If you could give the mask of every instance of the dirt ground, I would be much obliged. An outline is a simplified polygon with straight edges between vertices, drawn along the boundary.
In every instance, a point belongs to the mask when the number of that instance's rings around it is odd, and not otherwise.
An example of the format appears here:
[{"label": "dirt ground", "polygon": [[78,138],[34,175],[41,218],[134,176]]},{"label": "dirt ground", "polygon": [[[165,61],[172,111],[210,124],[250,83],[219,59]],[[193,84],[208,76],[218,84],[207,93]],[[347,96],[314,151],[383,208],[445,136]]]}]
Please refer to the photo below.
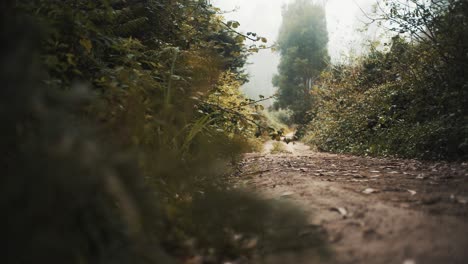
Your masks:
[{"label": "dirt ground", "polygon": [[[236,183],[255,190],[264,196],[290,200],[310,215],[310,225],[319,225],[324,229],[333,252],[333,258],[330,263],[342,264],[347,263],[362,263],[377,264],[381,263],[414,264],[451,264],[468,263],[468,163],[421,162],[413,160],[383,159],[312,152],[307,146],[298,142],[286,144],[282,142],[285,153],[270,154],[274,142],[268,142],[263,153],[247,154],[241,163],[236,179]],[[302,263],[311,263],[305,259]]]}]

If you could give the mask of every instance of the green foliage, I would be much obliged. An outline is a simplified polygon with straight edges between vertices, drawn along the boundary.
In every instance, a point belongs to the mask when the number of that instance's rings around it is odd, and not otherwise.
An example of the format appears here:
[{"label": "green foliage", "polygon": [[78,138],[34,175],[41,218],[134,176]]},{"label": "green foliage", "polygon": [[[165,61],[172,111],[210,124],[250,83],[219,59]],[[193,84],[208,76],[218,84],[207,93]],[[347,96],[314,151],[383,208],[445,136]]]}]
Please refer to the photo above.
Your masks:
[{"label": "green foliage", "polygon": [[[0,78],[3,88],[0,93],[2,135],[0,139],[2,172],[1,179],[0,209],[4,215],[0,224],[1,231],[8,244],[1,249],[3,263],[27,263],[36,262],[59,263],[100,263],[104,262],[141,263],[148,261],[172,263],[159,245],[164,225],[163,218],[154,201],[160,198],[147,188],[133,160],[116,148],[105,148],[90,128],[78,118],[75,112],[92,98],[88,93],[76,86],[73,92],[62,92],[46,89],[42,82],[44,77],[36,52],[36,44],[40,39],[39,28],[31,21],[20,15],[11,17],[2,15],[2,42],[9,44],[0,51],[2,56]],[[152,230],[147,235],[145,230]]]},{"label": "green foliage", "polygon": [[[209,258],[213,264],[261,253],[257,246],[245,248],[243,239],[230,244],[231,235],[258,239],[260,245],[279,242],[284,235],[296,235],[297,231],[275,232],[276,240],[260,236],[285,223],[285,218],[305,224],[305,218],[293,212],[274,208],[255,197],[229,189],[225,178],[230,172],[226,164],[251,146],[247,144],[262,121],[258,113],[262,108],[241,96],[239,89],[245,78],[242,69],[248,50],[234,32],[224,25],[215,8],[202,1],[194,0],[132,1],[55,1],[37,0],[33,1],[9,1],[0,12],[3,44],[0,78],[2,83],[0,115],[2,119],[1,156],[0,161],[4,169],[1,179],[0,209],[6,216],[0,225],[8,245],[2,248],[5,263],[29,262],[52,263],[172,263],[198,255]],[[265,213],[259,222],[247,223],[253,211]],[[206,219],[215,219],[216,226]],[[275,213],[282,217],[270,219]],[[312,240],[319,241],[315,234]]]},{"label": "green foliage", "polygon": [[252,105],[250,99],[245,98],[240,89],[241,83],[236,79],[234,74],[230,72],[226,72],[220,76],[219,82],[214,92],[209,95],[203,103],[202,111],[210,113],[210,115],[214,121],[214,128],[222,131],[232,136],[237,135],[244,135],[253,136],[257,128],[251,125],[261,121],[262,118],[260,112],[264,108],[260,105]]},{"label": "green foliage", "polygon": [[[106,131],[106,140],[118,142],[125,147],[132,147],[143,153],[143,157],[155,155],[154,151],[166,152],[168,147],[178,155],[182,152],[185,159],[189,158],[198,135],[213,135],[216,126],[222,126],[229,117],[213,119],[212,113],[194,110],[203,108],[206,100],[192,101],[187,98],[198,96],[207,98],[224,82],[220,78],[225,70],[231,72],[231,78],[237,81],[231,85],[232,90],[238,89],[245,78],[242,69],[246,55],[246,48],[236,40],[237,35],[221,24],[221,18],[216,15],[216,10],[202,1],[166,1],[162,2],[144,1],[121,2],[67,1],[52,2],[39,0],[19,2],[18,8],[32,15],[46,27],[48,34],[42,44],[42,55],[49,75],[46,81],[51,89],[68,90],[74,82],[83,82],[90,85],[97,98],[85,109],[84,114],[98,122]],[[236,108],[237,120],[248,118]],[[232,114],[218,110],[218,116]],[[246,132],[237,135],[245,138],[251,135]],[[143,167],[152,162],[142,160]]]},{"label": "green foliage", "polygon": [[[343,65],[335,67],[322,74],[320,86],[316,87],[314,92],[319,102],[313,110],[314,119],[310,124],[307,139],[321,149],[329,151],[376,155],[395,155],[403,157],[441,159],[465,159],[468,154],[468,96],[467,92],[468,46],[466,41],[468,29],[466,21],[468,5],[466,1],[434,1],[413,7],[410,12],[396,2],[392,2],[389,17],[393,22],[398,21],[398,32],[408,32],[418,40],[409,42],[398,36],[393,37],[389,52],[384,52],[373,49],[369,54],[354,65]],[[424,37],[420,34],[431,34]]]},{"label": "green foliage", "polygon": [[274,86],[278,87],[278,94],[275,108],[281,108],[293,110],[293,120],[297,123],[303,124],[309,121],[306,116],[306,111],[313,105],[313,99],[310,94],[311,87],[320,73],[326,66],[329,60],[327,48],[328,39],[325,12],[323,7],[312,3],[307,0],[299,0],[287,5],[283,11],[283,19],[278,38],[278,48],[281,56],[281,60],[278,69],[278,74],[273,79]]}]

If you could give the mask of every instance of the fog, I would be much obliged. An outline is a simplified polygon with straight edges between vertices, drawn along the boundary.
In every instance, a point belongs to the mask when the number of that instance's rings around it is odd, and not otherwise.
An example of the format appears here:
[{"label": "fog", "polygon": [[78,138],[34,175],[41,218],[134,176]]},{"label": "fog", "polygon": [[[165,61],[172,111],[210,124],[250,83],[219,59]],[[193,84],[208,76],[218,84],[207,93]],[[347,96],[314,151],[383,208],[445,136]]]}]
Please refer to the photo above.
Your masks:
[{"label": "fog", "polygon": [[[327,0],[325,5],[327,16],[327,26],[329,34],[329,42],[328,49],[333,63],[346,61],[350,55],[354,55],[361,54],[364,50],[362,47],[367,39],[374,39],[376,33],[361,33],[356,31],[364,26],[365,17],[361,10],[369,12],[372,5],[377,0]],[[227,20],[235,20],[241,23],[239,29],[242,32],[255,32],[268,39],[268,45],[272,44],[276,41],[278,33],[282,20],[281,14],[282,6],[293,0],[215,0],[211,3],[227,13],[223,14]],[[267,96],[274,94],[276,88],[272,87],[271,80],[273,76],[277,71],[277,66],[279,62],[279,55],[269,50],[262,50],[257,54],[252,55],[249,59],[249,64],[246,68],[250,76],[250,82],[244,85],[243,90],[250,98],[257,99],[259,94]],[[266,106],[272,102],[267,102]]]}]

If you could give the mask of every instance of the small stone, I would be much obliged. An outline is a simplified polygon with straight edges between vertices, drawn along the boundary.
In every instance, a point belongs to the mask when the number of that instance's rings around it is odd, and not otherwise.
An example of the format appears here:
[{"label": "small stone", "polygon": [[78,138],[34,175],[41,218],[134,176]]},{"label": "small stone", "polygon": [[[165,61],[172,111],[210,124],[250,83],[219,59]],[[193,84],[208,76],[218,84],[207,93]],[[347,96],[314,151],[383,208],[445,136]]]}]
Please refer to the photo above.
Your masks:
[{"label": "small stone", "polygon": [[363,191],[361,192],[365,194],[370,194],[378,192],[377,190],[370,188],[368,188]]},{"label": "small stone", "polygon": [[424,174],[418,174],[416,178],[417,179],[423,180],[427,178]]},{"label": "small stone", "polygon": [[288,191],[283,193],[279,196],[282,197],[288,197],[293,195],[295,193],[291,191]]}]

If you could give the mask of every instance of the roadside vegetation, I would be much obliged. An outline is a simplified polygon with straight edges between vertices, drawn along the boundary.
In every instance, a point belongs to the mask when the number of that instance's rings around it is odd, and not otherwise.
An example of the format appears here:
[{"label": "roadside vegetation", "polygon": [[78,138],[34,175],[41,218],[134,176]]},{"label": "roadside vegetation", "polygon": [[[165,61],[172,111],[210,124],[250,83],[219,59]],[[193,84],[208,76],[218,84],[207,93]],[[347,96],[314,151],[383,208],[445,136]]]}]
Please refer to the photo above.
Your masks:
[{"label": "roadside vegetation", "polygon": [[[335,65],[330,64],[322,70],[311,66],[301,66],[302,71],[287,74],[288,78],[299,82],[292,87],[280,84],[279,107],[294,110],[293,120],[300,125],[296,135],[322,151],[378,156],[395,156],[408,158],[456,160],[468,158],[468,152],[468,2],[459,0],[447,1],[438,0],[432,1],[411,0],[404,3],[400,1],[383,0],[379,1],[373,14],[368,14],[368,23],[380,25],[385,31],[389,41],[372,43],[367,54],[356,58],[348,64]],[[280,39],[282,62],[279,68],[280,76],[283,69],[295,69],[296,63],[308,61],[298,57],[294,60],[289,59],[291,51],[314,47],[308,54],[325,63],[329,60],[318,46],[314,46],[291,34],[287,41]],[[282,91],[304,91],[304,87],[306,92],[289,103],[284,100]],[[307,1],[296,1],[288,10],[302,10],[306,10]],[[315,68],[313,85],[307,86],[310,76],[303,74]],[[291,25],[286,15],[283,27]],[[295,43],[299,47],[290,48],[288,43]],[[296,110],[299,105],[307,106],[301,110]],[[298,21],[300,16],[296,15],[292,20]],[[315,40],[324,39],[316,35]],[[295,9],[294,5],[303,5]],[[297,31],[302,27],[296,26]]]},{"label": "roadside vegetation", "polygon": [[[283,205],[266,201],[228,185],[226,177],[232,173],[231,165],[241,153],[252,150],[258,143],[257,137],[270,131],[261,112],[263,108],[239,92],[240,86],[248,80],[243,68],[248,55],[262,47],[267,40],[253,32],[243,35],[237,32],[238,22],[224,20],[217,9],[205,1],[186,0],[174,1],[58,1],[37,0],[33,1],[7,1],[1,4],[2,50],[1,82],[2,156],[1,210],[6,215],[0,225],[8,245],[2,248],[4,263],[218,263],[230,261],[261,260],[265,257],[300,248],[308,243],[294,239],[299,227],[308,224],[300,212]],[[314,233],[307,238],[315,243],[318,255],[324,252],[320,237]],[[248,47],[244,43],[246,38],[252,42]]]}]

